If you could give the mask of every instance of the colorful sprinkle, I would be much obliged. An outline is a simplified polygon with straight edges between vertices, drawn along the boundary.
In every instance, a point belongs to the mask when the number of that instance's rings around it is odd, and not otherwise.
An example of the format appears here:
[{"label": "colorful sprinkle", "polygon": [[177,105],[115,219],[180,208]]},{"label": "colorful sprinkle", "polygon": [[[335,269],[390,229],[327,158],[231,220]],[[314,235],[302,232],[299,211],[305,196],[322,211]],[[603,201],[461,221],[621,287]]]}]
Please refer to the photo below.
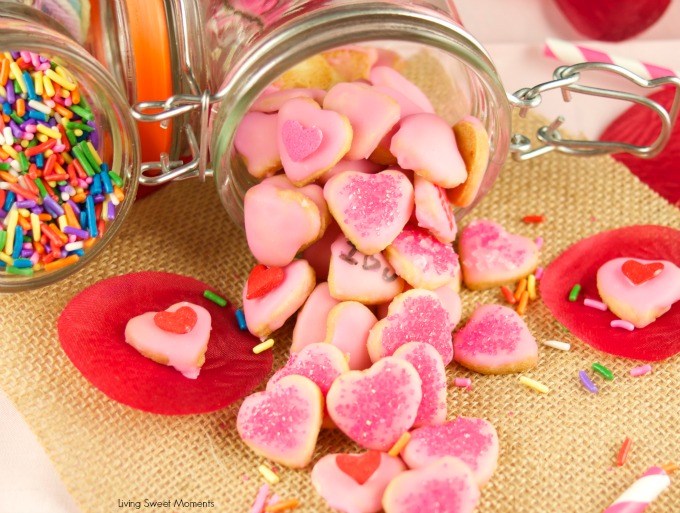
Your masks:
[{"label": "colorful sprinkle", "polygon": [[621,328],[630,331],[634,331],[635,327],[631,322],[620,319],[616,319],[611,321],[610,326],[614,328]]},{"label": "colorful sprinkle", "polygon": [[455,378],[454,380],[454,384],[456,387],[465,388],[469,387],[473,384],[470,378]]},{"label": "colorful sprinkle", "polygon": [[280,480],[279,476],[273,472],[270,468],[263,464],[258,467],[258,470],[260,473],[269,484],[273,485],[279,482]]},{"label": "colorful sprinkle", "polygon": [[529,299],[533,301],[537,299],[536,282],[536,278],[534,274],[532,274],[527,277],[527,290],[529,295]]},{"label": "colorful sprinkle", "polygon": [[245,315],[242,309],[238,309],[235,313],[239,329],[243,331],[247,330],[247,324],[245,319]]},{"label": "colorful sprinkle", "polygon": [[660,466],[667,474],[671,474],[680,469],[680,465],[674,462],[669,462]]},{"label": "colorful sprinkle", "polygon": [[222,307],[225,307],[227,304],[227,300],[209,290],[205,290],[203,294],[205,298]]},{"label": "colorful sprinkle", "polygon": [[608,309],[607,305],[602,302],[588,298],[584,298],[584,305],[601,311],[607,311]]},{"label": "colorful sprinkle", "polygon": [[530,224],[531,223],[541,223],[545,221],[545,217],[542,215],[526,215],[522,218],[523,222]]},{"label": "colorful sprinkle", "polygon": [[275,504],[267,506],[264,511],[267,513],[275,513],[295,508],[299,506],[299,499],[289,499],[280,501]]},{"label": "colorful sprinkle", "polygon": [[260,488],[257,494],[254,502],[251,508],[249,513],[262,513],[264,508],[267,501],[267,497],[269,492],[269,485],[265,483]]},{"label": "colorful sprinkle", "polygon": [[597,393],[598,389],[596,385],[591,381],[587,374],[584,370],[580,370],[578,373],[580,380],[582,384],[589,392],[593,393]]},{"label": "colorful sprinkle", "polygon": [[547,340],[542,343],[545,345],[552,348],[564,351],[569,351],[571,347],[569,343],[560,341],[552,340]]},{"label": "colorful sprinkle", "polygon": [[274,345],[274,340],[270,338],[259,344],[255,346],[252,350],[254,354],[259,354],[265,351],[266,350],[271,349]]},{"label": "colorful sprinkle", "polygon": [[573,302],[577,301],[581,288],[581,284],[575,284],[571,290],[568,297],[569,301]]},{"label": "colorful sprinkle", "polygon": [[535,390],[541,393],[545,394],[549,393],[550,389],[545,385],[537,381],[527,377],[522,376],[519,378],[519,382],[526,386]]},{"label": "colorful sprinkle", "polygon": [[506,301],[511,304],[516,304],[517,300],[515,299],[514,294],[507,286],[501,286],[500,289]]},{"label": "colorful sprinkle", "polygon": [[400,437],[397,441],[388,452],[388,456],[397,457],[406,446],[411,438],[411,434],[406,430]]},{"label": "colorful sprinkle", "polygon": [[527,280],[526,278],[522,278],[518,283],[516,289],[514,293],[514,297],[516,301],[519,301],[523,293],[526,289],[527,285]]},{"label": "colorful sprinkle", "polygon": [[613,374],[608,368],[601,364],[597,363],[593,363],[592,366],[593,371],[597,372],[599,374],[607,380],[611,380],[610,381],[614,379],[614,375]]},{"label": "colorful sprinkle", "polygon": [[527,306],[528,304],[529,296],[529,292],[526,290],[522,292],[522,293],[518,304],[516,310],[519,315],[525,315]]},{"label": "colorful sprinkle", "polygon": [[652,372],[652,366],[648,364],[634,368],[630,370],[630,375],[634,377],[639,377],[647,374]]},{"label": "colorful sprinkle", "polygon": [[620,467],[624,465],[627,460],[630,450],[632,442],[633,441],[629,438],[627,436],[620,448],[616,461],[616,465]]}]

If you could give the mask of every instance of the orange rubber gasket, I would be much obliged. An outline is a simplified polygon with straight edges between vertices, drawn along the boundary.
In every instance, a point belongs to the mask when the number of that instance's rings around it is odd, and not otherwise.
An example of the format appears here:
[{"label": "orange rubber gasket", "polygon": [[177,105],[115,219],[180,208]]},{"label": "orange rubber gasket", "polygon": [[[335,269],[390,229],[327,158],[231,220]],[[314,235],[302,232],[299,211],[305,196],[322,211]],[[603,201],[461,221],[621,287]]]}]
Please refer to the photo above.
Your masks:
[{"label": "orange rubber gasket", "polygon": [[[137,92],[137,102],[164,100],[173,95],[169,38],[163,0],[126,0],[126,5],[130,32],[134,55]],[[157,161],[161,153],[170,151],[172,140],[172,129],[171,122],[167,129],[161,128],[160,123],[143,123],[138,123],[141,146],[142,160],[147,161]]]}]

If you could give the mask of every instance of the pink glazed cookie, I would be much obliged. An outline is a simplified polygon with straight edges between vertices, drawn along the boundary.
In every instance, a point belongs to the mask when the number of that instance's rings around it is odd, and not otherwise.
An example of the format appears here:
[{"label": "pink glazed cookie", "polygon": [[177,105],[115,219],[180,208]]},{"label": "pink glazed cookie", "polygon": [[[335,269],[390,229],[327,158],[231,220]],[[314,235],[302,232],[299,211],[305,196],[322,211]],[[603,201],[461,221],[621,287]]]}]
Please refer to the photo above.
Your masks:
[{"label": "pink glazed cookie", "polygon": [[414,193],[412,184],[404,174],[397,171],[385,171],[375,174],[369,174],[347,171],[337,175],[327,182],[324,188],[324,195],[333,216],[349,240],[363,253],[372,255],[385,249],[399,234],[411,216],[414,204]]},{"label": "pink glazed cookie", "polygon": [[402,278],[413,287],[433,290],[443,286],[454,280],[459,271],[459,260],[457,255],[450,244],[443,243],[425,230],[408,224],[403,230],[386,249],[384,253],[388,261]]},{"label": "pink glazed cookie", "polygon": [[479,489],[468,466],[459,459],[447,456],[438,460],[423,468],[407,471],[400,474],[390,483],[385,491],[382,502],[385,513],[423,513],[427,512],[448,513],[471,513],[476,509],[480,495]]},{"label": "pink glazed cookie", "polygon": [[347,118],[333,111],[324,110],[313,100],[306,98],[294,98],[283,104],[278,114],[278,148],[285,173],[294,184],[300,186],[310,183],[340,161],[350,148],[352,140],[352,128]]},{"label": "pink glazed cookie", "polygon": [[535,340],[521,316],[512,309],[498,305],[484,305],[477,308],[464,328],[457,332],[454,337],[454,359],[463,366],[483,374],[509,374],[525,371],[537,365],[538,361],[538,348]]},{"label": "pink glazed cookie", "polygon": [[243,402],[238,413],[236,425],[240,437],[256,454],[291,468],[303,468],[310,463],[321,427],[323,412],[324,400],[319,387],[306,377],[291,375],[283,378],[270,389],[248,396]]},{"label": "pink glazed cookie", "polygon": [[424,112],[429,113],[434,113],[434,109],[428,97],[414,84],[390,66],[375,66],[370,73],[369,80],[375,86],[387,87],[398,92],[415,104]]},{"label": "pink glazed cookie", "polygon": [[311,344],[324,341],[326,336],[328,315],[332,308],[340,302],[330,296],[329,288],[327,282],[318,283],[318,284],[309,296],[305,303],[298,313],[292,336],[291,353],[295,353],[300,351],[305,347]]},{"label": "pink glazed cookie", "polygon": [[418,226],[428,230],[439,240],[444,243],[450,243],[454,241],[457,235],[457,228],[452,206],[447,197],[446,190],[433,184],[427,180],[421,177],[416,175],[414,180],[415,200],[415,214]]},{"label": "pink glazed cookie", "polygon": [[352,301],[347,301],[338,304],[331,309],[327,317],[327,332],[325,338],[325,342],[333,345],[349,356],[349,366],[351,370],[363,370],[369,368],[371,363],[367,348],[367,341],[370,330],[378,320],[368,307],[358,302]]},{"label": "pink glazed cookie", "polygon": [[438,296],[433,292],[420,289],[414,289],[403,293],[396,297],[390,305],[388,311],[388,316],[380,321],[371,329],[367,345],[370,357],[375,362],[384,357],[393,355],[398,348],[409,342],[422,342],[432,345],[438,352],[442,358],[444,365],[448,365],[453,359],[453,348],[449,313],[444,307]]},{"label": "pink glazed cookie", "polygon": [[319,210],[320,216],[320,234],[323,235],[332,220],[329,210],[323,195],[323,188],[315,184],[311,184],[301,187],[295,185],[283,174],[273,176],[269,177],[262,181],[260,185],[266,184],[280,190],[286,190],[298,192],[303,194],[315,204]]},{"label": "pink glazed cookie", "polygon": [[422,400],[413,427],[436,425],[445,422],[447,414],[446,396],[447,392],[447,383],[445,369],[441,357],[435,348],[431,345],[417,342],[411,342],[400,347],[395,351],[393,357],[406,360],[413,365],[422,380]]},{"label": "pink glazed cookie", "polygon": [[422,427],[411,432],[411,439],[402,452],[402,456],[407,465],[412,469],[424,467],[445,456],[453,456],[464,462],[471,470],[478,486],[482,487],[490,480],[496,468],[499,454],[499,442],[496,430],[489,422],[479,418],[459,417],[442,425]]},{"label": "pink glazed cookie", "polygon": [[485,220],[476,220],[467,225],[461,235],[459,247],[463,277],[466,286],[473,290],[481,290],[491,288],[505,284],[515,282],[531,273],[538,266],[539,250],[533,240],[527,237],[507,233],[503,227],[493,221]]},{"label": "pink glazed cookie", "polygon": [[680,268],[673,263],[665,260],[643,260],[639,258],[632,258],[624,257],[611,260],[602,265],[597,272],[597,289],[602,299],[613,313],[619,318],[632,323],[637,328],[644,328],[668,311],[675,302],[680,300]]},{"label": "pink glazed cookie", "polygon": [[453,129],[459,151],[465,163],[468,176],[464,183],[447,191],[448,198],[455,206],[464,207],[470,206],[476,197],[481,186],[488,165],[489,155],[489,137],[481,121],[471,116],[466,116],[454,125]]},{"label": "pink glazed cookie", "polygon": [[415,368],[407,361],[388,356],[373,364],[371,368],[365,371],[350,371],[338,377],[332,384],[327,396],[327,407],[330,416],[340,430],[362,447],[384,451],[390,449],[403,433],[411,428],[415,420],[422,397],[421,380]]},{"label": "pink glazed cookie", "polygon": [[[329,454],[321,458],[314,466],[311,473],[311,481],[315,489],[326,501],[331,509],[344,513],[377,513],[382,510],[381,500],[385,489],[391,480],[406,469],[405,464],[400,459],[379,451],[370,451],[361,455]],[[366,473],[371,472],[368,478],[364,480],[363,476],[358,480],[341,469],[342,461],[338,465],[338,457],[345,458],[357,458],[356,462],[349,460],[350,466],[366,468],[367,464],[359,458],[371,458],[371,466]]]},{"label": "pink glazed cookie", "polygon": [[248,328],[251,333],[259,337],[266,337],[285,323],[304,303],[315,287],[315,279],[314,272],[309,264],[304,260],[296,260],[283,268],[284,276],[283,282],[272,291],[262,297],[247,299],[247,286],[244,287],[242,300],[243,310]]},{"label": "pink glazed cookie", "polygon": [[295,98],[310,98],[321,104],[327,92],[321,89],[296,88],[272,91],[265,91],[253,104],[250,108],[250,111],[268,113],[276,112],[288,101]]},{"label": "pink glazed cookie", "polygon": [[146,357],[161,364],[171,366],[190,379],[197,379],[205,359],[205,354],[211,331],[211,317],[209,312],[203,307],[187,302],[180,302],[169,307],[163,312],[147,312],[128,321],[125,330],[125,341]]},{"label": "pink glazed cookie", "polygon": [[333,177],[345,171],[353,171],[366,174],[372,174],[384,170],[382,166],[366,159],[356,160],[351,160],[343,159],[321,176],[317,181],[322,187]]},{"label": "pink glazed cookie", "polygon": [[267,114],[259,112],[248,112],[240,123],[235,136],[234,144],[237,151],[242,158],[249,173],[256,178],[261,178],[273,175],[282,168],[281,160],[278,146],[276,142],[277,137],[278,119],[277,114]]}]

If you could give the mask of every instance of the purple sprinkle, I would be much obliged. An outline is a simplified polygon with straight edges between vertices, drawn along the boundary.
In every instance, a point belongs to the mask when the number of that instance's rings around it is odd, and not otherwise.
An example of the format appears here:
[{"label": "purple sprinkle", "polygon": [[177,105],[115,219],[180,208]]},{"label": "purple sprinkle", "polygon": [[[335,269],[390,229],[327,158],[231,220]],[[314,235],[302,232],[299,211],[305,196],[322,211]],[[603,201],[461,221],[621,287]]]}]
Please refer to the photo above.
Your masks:
[{"label": "purple sprinkle", "polygon": [[58,216],[64,215],[64,211],[62,207],[53,199],[49,196],[44,196],[43,201],[44,205],[49,209],[47,210],[52,210]]},{"label": "purple sprinkle", "polygon": [[115,219],[116,211],[115,205],[111,202],[108,203],[107,219],[109,220],[113,220]]},{"label": "purple sprinkle", "polygon": [[18,126],[14,120],[10,120],[10,127],[12,132],[15,139],[19,139],[23,138],[23,130]]},{"label": "purple sprinkle", "polygon": [[20,52],[14,51],[12,51],[10,52],[13,59],[16,60],[20,57]]},{"label": "purple sprinkle", "polygon": [[0,218],[5,218],[7,215],[7,211],[4,211],[6,210],[0,208]]},{"label": "purple sprinkle", "polygon": [[69,199],[68,202],[68,203],[71,207],[76,215],[79,216],[81,212],[80,208],[77,205],[73,200]]},{"label": "purple sprinkle", "polygon": [[10,104],[14,104],[16,101],[16,95],[14,91],[14,89],[10,84],[6,89],[7,97],[6,95],[7,100]]},{"label": "purple sprinkle", "polygon": [[41,63],[49,62],[47,61],[49,60],[45,57],[41,55],[40,57],[39,55],[39,59]]},{"label": "purple sprinkle", "polygon": [[70,235],[74,235],[79,238],[81,239],[85,239],[89,238],[89,234],[87,231],[69,226],[65,226],[64,230],[63,231],[64,233]]},{"label": "purple sprinkle", "polygon": [[44,245],[44,246],[46,253],[51,253],[51,247],[50,243],[48,243]]},{"label": "purple sprinkle", "polygon": [[4,104],[6,101],[6,99],[2,96],[0,96],[0,105]]},{"label": "purple sprinkle", "polygon": [[93,196],[93,200],[95,204],[101,203],[105,201],[106,197],[106,196],[102,194],[98,194]]},{"label": "purple sprinkle", "polygon": [[580,380],[582,384],[589,392],[593,393],[597,393],[598,389],[596,385],[592,382],[585,371],[581,370],[578,374]]},{"label": "purple sprinkle", "polygon": [[44,213],[43,208],[37,206],[31,209],[30,209],[32,213],[38,215]]},{"label": "purple sprinkle", "polygon": [[23,201],[17,201],[16,206],[17,204],[17,208],[23,208],[30,209],[38,205],[37,204],[36,202],[32,200],[25,200]]},{"label": "purple sprinkle", "polygon": [[29,258],[33,255],[34,251],[31,249],[23,249],[20,254],[21,258]]}]

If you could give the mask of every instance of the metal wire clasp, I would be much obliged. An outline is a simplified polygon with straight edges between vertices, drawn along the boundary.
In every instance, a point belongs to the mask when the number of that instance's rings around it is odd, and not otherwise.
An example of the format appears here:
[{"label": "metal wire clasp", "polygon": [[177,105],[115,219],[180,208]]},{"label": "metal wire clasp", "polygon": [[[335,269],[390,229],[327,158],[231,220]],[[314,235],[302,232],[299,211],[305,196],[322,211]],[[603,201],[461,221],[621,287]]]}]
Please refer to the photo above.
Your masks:
[{"label": "metal wire clasp", "polygon": [[[530,88],[523,88],[512,94],[508,94],[508,99],[512,105],[520,109],[520,116],[524,116],[528,110],[539,106],[542,100],[542,93],[555,89],[561,89],[564,101],[571,101],[571,93],[576,93],[624,100],[642,105],[652,110],[659,116],[662,125],[660,133],[654,142],[647,146],[634,145],[620,141],[593,141],[562,138],[558,131],[564,120],[561,115],[549,125],[542,127],[537,131],[537,138],[544,144],[534,149],[529,138],[521,134],[512,134],[510,150],[515,160],[527,160],[552,151],[575,155],[595,155],[626,152],[644,158],[649,158],[658,155],[668,141],[680,109],[680,78],[675,76],[648,80],[618,65],[606,63],[591,62],[559,67],[555,70],[552,81],[546,82]],[[670,110],[644,96],[610,89],[600,88],[579,84],[582,72],[592,70],[610,72],[623,77],[643,88],[654,88],[664,86],[675,86],[675,95]]]}]

